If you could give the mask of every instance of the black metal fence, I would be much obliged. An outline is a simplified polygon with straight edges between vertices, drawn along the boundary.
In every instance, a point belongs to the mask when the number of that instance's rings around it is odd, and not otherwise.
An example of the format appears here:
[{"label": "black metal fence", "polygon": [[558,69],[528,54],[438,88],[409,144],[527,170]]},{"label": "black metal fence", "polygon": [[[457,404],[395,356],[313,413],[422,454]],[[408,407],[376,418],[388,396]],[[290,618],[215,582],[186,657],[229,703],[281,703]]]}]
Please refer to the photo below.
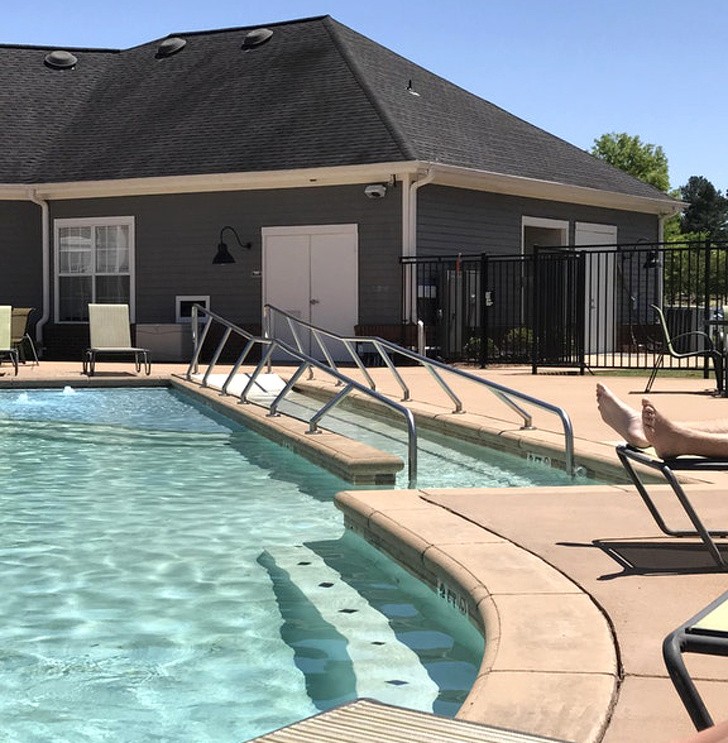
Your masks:
[{"label": "black metal fence", "polygon": [[[403,299],[415,291],[417,319],[424,321],[429,353],[448,361],[468,361],[485,366],[489,364],[529,363],[536,372],[538,367],[619,368],[650,368],[662,340],[652,304],[663,308],[673,335],[694,331],[714,332],[709,320],[721,316],[728,301],[728,243],[700,242],[534,248],[533,253],[523,256],[464,255],[427,258],[403,258]],[[688,368],[703,368],[703,359],[690,359],[679,364]],[[697,336],[693,335],[679,350],[696,350]]]}]

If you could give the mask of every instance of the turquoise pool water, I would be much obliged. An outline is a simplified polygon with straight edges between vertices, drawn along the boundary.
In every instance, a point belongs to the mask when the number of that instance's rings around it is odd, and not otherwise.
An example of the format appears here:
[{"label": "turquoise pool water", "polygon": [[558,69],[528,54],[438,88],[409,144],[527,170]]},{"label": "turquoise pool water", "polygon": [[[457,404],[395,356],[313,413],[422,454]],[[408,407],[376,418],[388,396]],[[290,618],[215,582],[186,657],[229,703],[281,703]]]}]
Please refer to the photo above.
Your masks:
[{"label": "turquoise pool water", "polygon": [[0,564],[4,589],[0,595],[0,717],[3,742],[87,741],[236,743],[357,696],[376,696],[386,701],[453,715],[474,679],[482,651],[482,638],[463,616],[353,534],[344,534],[341,516],[331,503],[334,492],[351,486],[267,440],[165,389],[0,392]]}]

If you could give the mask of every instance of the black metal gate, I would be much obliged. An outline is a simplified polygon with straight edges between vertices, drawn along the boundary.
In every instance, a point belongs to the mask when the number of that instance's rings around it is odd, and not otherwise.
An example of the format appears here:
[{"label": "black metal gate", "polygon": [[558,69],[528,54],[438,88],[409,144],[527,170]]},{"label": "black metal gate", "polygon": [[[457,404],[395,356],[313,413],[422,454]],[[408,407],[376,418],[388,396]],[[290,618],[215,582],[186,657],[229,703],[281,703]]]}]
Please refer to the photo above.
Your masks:
[{"label": "black metal gate", "polygon": [[[430,258],[403,258],[403,302],[405,287],[416,287],[417,318],[425,323],[430,353],[448,361],[469,361],[483,366],[494,363],[528,363],[534,370],[548,366],[587,368],[650,368],[661,339],[652,305],[663,307],[673,334],[711,330],[707,322],[728,304],[728,246],[724,244],[643,244],[537,248],[528,256],[459,255]],[[698,369],[704,362],[692,359],[680,365]]]}]

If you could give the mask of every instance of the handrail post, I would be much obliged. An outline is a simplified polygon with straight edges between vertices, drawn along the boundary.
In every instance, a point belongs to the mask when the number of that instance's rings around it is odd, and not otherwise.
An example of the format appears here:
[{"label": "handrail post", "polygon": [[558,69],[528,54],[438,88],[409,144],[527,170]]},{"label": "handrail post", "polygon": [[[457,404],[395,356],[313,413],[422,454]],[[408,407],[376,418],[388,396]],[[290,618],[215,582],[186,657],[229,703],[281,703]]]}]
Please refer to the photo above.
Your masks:
[{"label": "handrail post", "polygon": [[489,268],[488,255],[485,253],[481,253],[480,268],[480,324],[481,326],[479,356],[479,363],[481,370],[487,366],[489,359],[487,343],[489,335],[489,327],[488,329],[490,292],[487,288],[489,285]]},{"label": "handrail post", "polygon": [[236,375],[250,351],[254,343],[254,339],[249,339],[243,350],[234,364],[221,389],[221,394],[226,395],[230,384]]},{"label": "handrail post", "polygon": [[202,381],[202,386],[207,386],[208,379],[218,361],[223,349],[229,338],[232,331],[232,329],[227,327],[215,351],[206,371]]},{"label": "handrail post", "polygon": [[305,362],[303,362],[289,379],[284,387],[272,402],[269,407],[268,417],[274,417],[278,416],[278,408],[280,404],[286,396],[293,388],[300,377],[308,368],[309,365]]},{"label": "handrail post", "polygon": [[318,410],[309,420],[309,428],[308,433],[311,434],[318,432],[318,421],[337,406],[351,391],[353,388],[353,384],[349,383],[336,395],[328,400],[325,405]]},{"label": "handrail post", "polygon": [[[199,328],[198,324],[199,320],[198,309],[198,305],[194,303],[191,309],[191,331],[193,354],[197,346],[197,340],[199,336]],[[194,367],[191,372],[197,374],[199,371],[199,366],[196,357]],[[189,370],[187,377],[189,380]]]},{"label": "handrail post", "polygon": [[[266,304],[263,308],[262,329],[264,338],[270,338],[273,330],[272,325],[273,321],[270,306]],[[267,373],[271,373],[271,361],[269,360],[267,369]]]},{"label": "handrail post", "polygon": [[418,352],[422,357],[426,356],[426,342],[425,327],[424,322],[420,319],[418,319],[417,324],[417,340]]},{"label": "handrail post", "polygon": [[364,365],[356,351],[352,346],[352,341],[349,339],[341,339],[350,356],[357,367],[366,379],[367,383],[372,390],[376,390],[376,385],[373,379]]},{"label": "handrail post", "polygon": [[247,395],[250,390],[257,382],[257,378],[263,369],[269,362],[275,345],[276,345],[275,341],[269,342],[269,344],[265,354],[261,354],[261,358],[259,362],[250,377],[245,387],[241,392],[240,397],[241,402],[247,403]]},{"label": "handrail post", "polygon": [[189,381],[193,373],[198,373],[199,365],[198,367],[200,353],[205,341],[213,319],[209,314],[201,335],[198,339],[197,344],[193,351],[193,355],[187,372],[186,377]]}]

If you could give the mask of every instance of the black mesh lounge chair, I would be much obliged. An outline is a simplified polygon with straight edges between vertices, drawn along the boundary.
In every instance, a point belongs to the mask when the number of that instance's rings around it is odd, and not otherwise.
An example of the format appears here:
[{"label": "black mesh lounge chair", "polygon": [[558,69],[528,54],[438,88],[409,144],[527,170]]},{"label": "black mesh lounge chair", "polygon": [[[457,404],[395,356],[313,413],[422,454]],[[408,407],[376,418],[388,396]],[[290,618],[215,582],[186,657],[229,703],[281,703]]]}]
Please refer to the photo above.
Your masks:
[{"label": "black mesh lounge chair", "polygon": [[[651,305],[656,314],[660,328],[662,339],[655,363],[645,389],[645,393],[650,392],[658,371],[663,364],[666,355],[675,359],[683,359],[699,357],[712,359],[717,383],[718,392],[723,392],[724,386],[724,361],[722,351],[717,349],[709,335],[701,331],[692,331],[671,336],[663,311],[656,305]],[[676,349],[676,341],[679,347],[690,339],[696,340],[703,346],[699,349],[681,352]]]},{"label": "black mesh lounge chair", "polygon": [[133,356],[137,374],[143,368],[148,376],[151,371],[151,363],[147,349],[132,346],[131,337],[128,304],[89,304],[89,322],[90,344],[83,354],[83,373],[92,376],[95,372],[96,356],[100,354]]},{"label": "black mesh lounge chair", "polygon": [[[699,537],[718,566],[724,569],[728,568],[728,564],[716,545],[714,538],[728,537],[728,531],[708,530],[697,514],[675,472],[728,471],[728,461],[689,456],[683,456],[671,459],[660,459],[627,445],[619,445],[616,449],[618,456],[628,475],[661,531],[671,537]],[[663,518],[655,502],[651,497],[643,480],[639,474],[635,464],[651,468],[662,474],[671,488],[694,527],[694,530],[679,530],[669,527]]]}]

